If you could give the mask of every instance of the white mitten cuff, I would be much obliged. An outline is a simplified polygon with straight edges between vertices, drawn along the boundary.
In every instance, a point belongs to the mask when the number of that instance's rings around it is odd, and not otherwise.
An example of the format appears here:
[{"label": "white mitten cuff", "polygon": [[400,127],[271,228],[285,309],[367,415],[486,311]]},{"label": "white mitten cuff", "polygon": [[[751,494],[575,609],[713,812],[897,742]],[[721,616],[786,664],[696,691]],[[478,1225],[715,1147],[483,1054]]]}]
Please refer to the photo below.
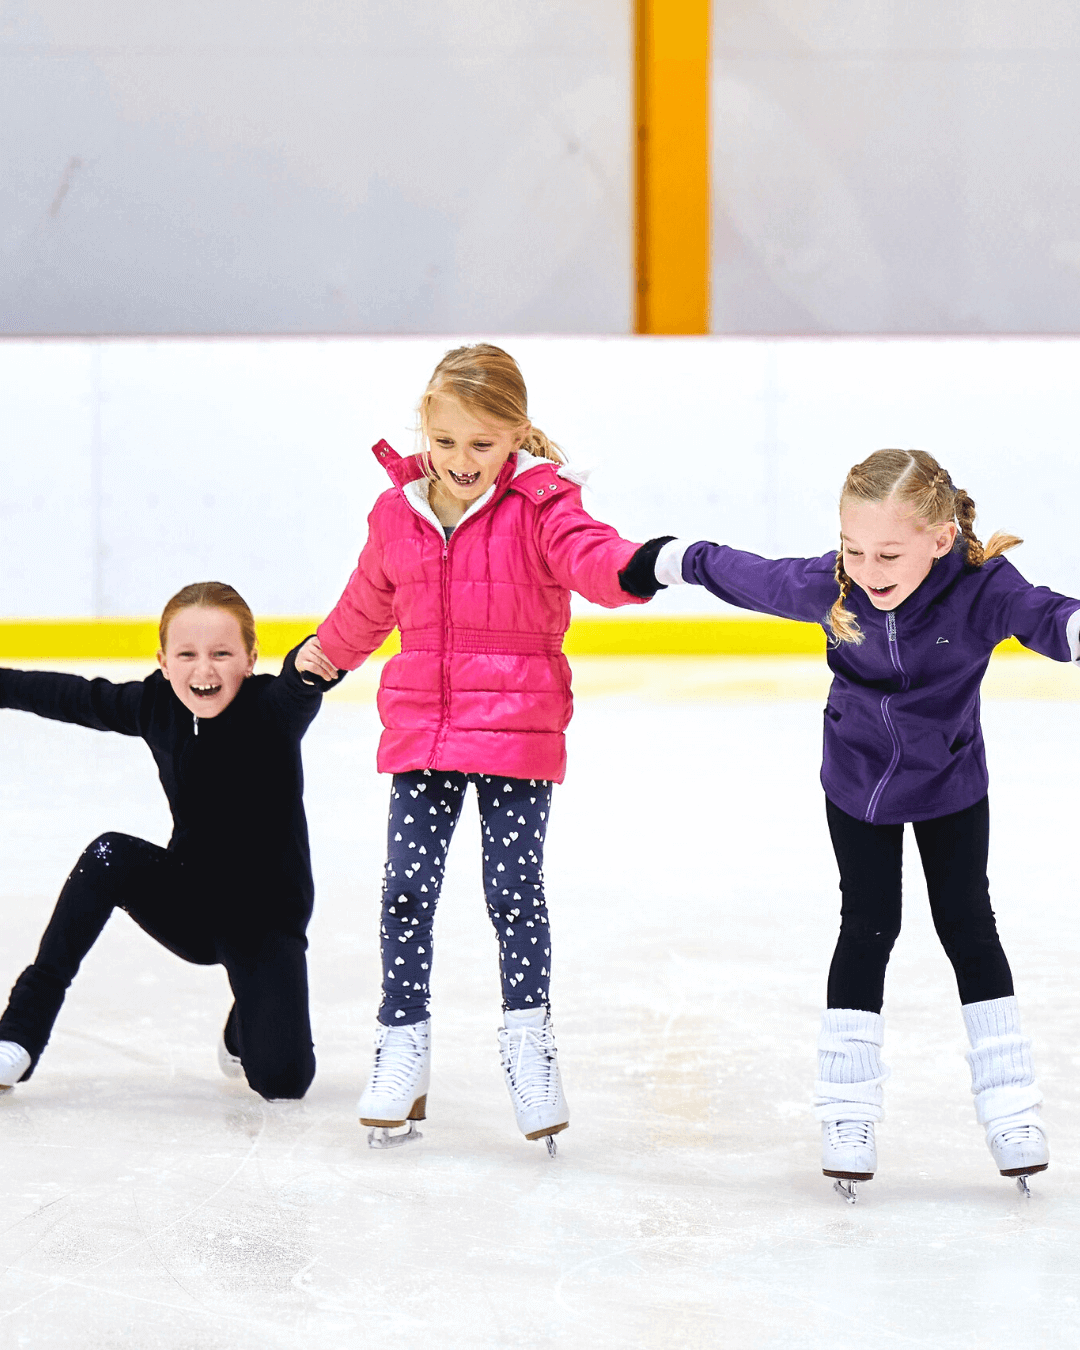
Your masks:
[{"label": "white mitten cuff", "polygon": [[657,583],[663,586],[669,587],[686,584],[682,572],[683,557],[691,542],[677,538],[670,541],[661,548],[654,565],[654,572]]}]

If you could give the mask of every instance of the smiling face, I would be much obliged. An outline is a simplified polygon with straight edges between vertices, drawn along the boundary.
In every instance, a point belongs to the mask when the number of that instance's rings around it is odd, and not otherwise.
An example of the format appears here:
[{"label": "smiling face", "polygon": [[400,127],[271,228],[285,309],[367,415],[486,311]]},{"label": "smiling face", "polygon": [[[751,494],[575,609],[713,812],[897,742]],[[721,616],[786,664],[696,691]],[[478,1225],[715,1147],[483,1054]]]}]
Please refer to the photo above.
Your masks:
[{"label": "smiling face", "polygon": [[850,579],[867,594],[876,609],[888,611],[894,609],[913,593],[929,573],[935,559],[947,555],[952,549],[957,533],[956,523],[927,525],[890,500],[882,502],[867,502],[849,498],[842,501],[840,512],[844,567]]},{"label": "smiling face", "polygon": [[218,715],[229,706],[254,668],[256,653],[247,653],[237,618],[224,609],[199,606],[189,606],[178,611],[169,622],[164,651],[158,651],[158,663],[178,698],[196,717],[209,719]]},{"label": "smiling face", "polygon": [[456,399],[436,393],[428,404],[425,429],[432,468],[437,477],[432,486],[433,498],[440,499],[448,506],[458,505],[463,509],[483,495],[494,482],[510,454],[519,448],[529,429],[529,422],[512,428],[479,418]]}]

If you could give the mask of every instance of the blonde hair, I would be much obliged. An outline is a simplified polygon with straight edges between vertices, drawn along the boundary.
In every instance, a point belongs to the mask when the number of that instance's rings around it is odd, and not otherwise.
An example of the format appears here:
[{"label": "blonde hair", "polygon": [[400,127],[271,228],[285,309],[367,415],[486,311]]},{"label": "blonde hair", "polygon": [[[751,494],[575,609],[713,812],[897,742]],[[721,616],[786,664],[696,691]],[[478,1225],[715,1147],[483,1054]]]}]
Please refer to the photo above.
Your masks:
[{"label": "blonde hair", "polygon": [[169,625],[179,612],[189,607],[222,609],[237,619],[246,653],[250,656],[254,653],[257,643],[256,625],[251,609],[235,589],[225,583],[209,581],[186,585],[168,601],[162,613],[159,625],[159,641],[162,652],[166,649]]},{"label": "blonde hair", "polygon": [[[955,522],[965,543],[966,563],[975,568],[1023,542],[1018,536],[996,531],[984,547],[974,532],[975,503],[964,489],[955,488],[950,476],[930,454],[919,450],[881,449],[849,470],[840,498],[841,509],[846,500],[880,503],[891,499],[909,508],[912,515],[930,526]],[[841,593],[829,613],[829,624],[837,641],[859,644],[865,639],[855,616],[844,606],[853,584],[844,569],[843,544],[836,555],[835,576]]]},{"label": "blonde hair", "polygon": [[[505,351],[491,344],[480,343],[452,349],[446,353],[433,372],[418,407],[420,427],[426,436],[431,400],[438,395],[453,397],[469,411],[511,428],[529,422],[526,386],[516,361]],[[530,426],[520,448],[533,455],[558,463],[566,462],[560,448],[535,426]]]}]

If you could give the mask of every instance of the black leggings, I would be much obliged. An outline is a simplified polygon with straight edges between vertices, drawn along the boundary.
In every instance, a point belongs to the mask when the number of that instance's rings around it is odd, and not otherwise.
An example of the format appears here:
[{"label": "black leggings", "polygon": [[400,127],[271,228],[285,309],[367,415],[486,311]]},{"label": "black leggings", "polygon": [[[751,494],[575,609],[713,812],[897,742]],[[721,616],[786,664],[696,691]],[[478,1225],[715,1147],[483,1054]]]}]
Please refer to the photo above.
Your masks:
[{"label": "black leggings", "polygon": [[124,909],[152,938],[186,961],[199,965],[223,964],[235,999],[224,1033],[229,1050],[240,1057],[249,1085],[265,1098],[302,1098],[314,1076],[315,1064],[309,1021],[305,937],[273,930],[222,932],[219,905],[192,881],[174,855],[145,840],[113,832],[96,839],[83,853],[63,888],[33,964],[20,974],[0,1022],[0,1039],[20,1043],[32,1058],[29,1077],[46,1045],[70,983],[115,907]]},{"label": "black leggings", "polygon": [[[989,801],[986,797],[964,811],[912,824],[926,879],[933,923],[954,970],[962,1005],[1009,996],[1014,992],[1011,972],[997,933],[986,872],[989,834]],[[842,899],[840,934],[830,968],[827,995],[828,1007],[881,1012],[886,966],[901,925],[901,889],[903,825],[874,825],[852,817],[826,798],[828,824],[840,872]]]}]

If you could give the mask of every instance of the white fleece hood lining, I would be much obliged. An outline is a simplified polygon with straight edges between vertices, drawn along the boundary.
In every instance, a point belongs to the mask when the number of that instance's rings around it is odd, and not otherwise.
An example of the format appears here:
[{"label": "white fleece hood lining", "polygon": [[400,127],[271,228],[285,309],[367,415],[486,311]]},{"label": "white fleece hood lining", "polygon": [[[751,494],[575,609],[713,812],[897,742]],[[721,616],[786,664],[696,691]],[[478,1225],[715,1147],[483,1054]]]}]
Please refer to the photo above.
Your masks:
[{"label": "white fleece hood lining", "polygon": [[[567,465],[556,465],[551,461],[519,449],[513,479],[540,465],[546,466],[557,475],[580,486],[584,485],[589,475],[589,470],[573,470]],[[431,482],[425,475],[404,485],[404,493],[409,504],[417,513],[430,522],[441,532],[445,533],[445,528],[438,519],[430,504],[429,494]],[[469,505],[453,529],[457,528],[468,518],[483,508],[492,497],[496,484],[492,484],[482,496]]]}]

